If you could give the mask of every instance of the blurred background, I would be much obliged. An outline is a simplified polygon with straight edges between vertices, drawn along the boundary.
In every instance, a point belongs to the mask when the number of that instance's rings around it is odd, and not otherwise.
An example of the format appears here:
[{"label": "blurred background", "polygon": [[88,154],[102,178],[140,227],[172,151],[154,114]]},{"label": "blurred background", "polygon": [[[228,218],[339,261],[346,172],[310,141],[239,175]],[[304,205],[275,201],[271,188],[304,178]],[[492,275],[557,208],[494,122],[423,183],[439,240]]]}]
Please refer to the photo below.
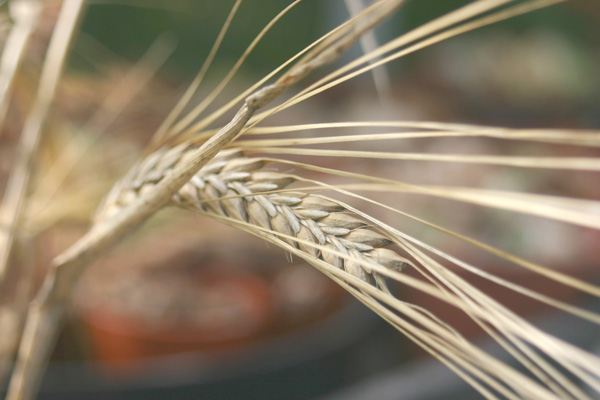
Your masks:
[{"label": "blurred background", "polygon": [[[185,211],[164,210],[87,271],[79,285],[70,318],[58,342],[40,394],[40,399],[281,399],[404,399],[479,398],[476,392],[312,268],[253,237]],[[26,220],[29,239],[17,255],[17,264],[33,263],[38,284],[52,258],[84,232],[103,193],[131,166],[203,62],[233,2],[214,0],[95,1],[91,0],[76,37],[43,144]],[[358,120],[414,120],[458,122],[515,127],[599,129],[600,125],[600,6],[596,0],[581,0],[545,9],[472,32],[420,51],[386,66],[389,82],[378,93],[371,75],[359,77],[273,117],[269,123],[280,124]],[[515,253],[598,283],[599,234],[528,216],[508,220],[502,213],[436,200],[403,196],[393,198],[397,207]],[[557,171],[527,172],[489,167],[403,162],[314,160],[317,164],[416,183],[450,184],[600,199],[598,175]],[[215,109],[349,16],[343,1],[304,1],[264,38],[211,110]],[[60,3],[51,1],[44,5],[43,15],[15,84],[14,97],[0,141],[0,189],[10,169],[22,121],[32,100],[43,55]],[[242,4],[203,87],[191,103],[196,104],[219,82],[260,29],[288,3],[281,1],[247,0]],[[407,140],[385,151],[492,154],[581,155],[576,148],[456,138]],[[589,308],[598,309],[589,299],[529,275],[422,227],[406,226],[428,242],[536,290]],[[489,292],[536,323],[588,349],[598,345],[598,328],[560,316],[543,306],[490,285]],[[411,0],[376,32],[381,43],[469,2],[458,0]],[[404,300],[424,305],[491,352],[498,351],[464,315],[403,287],[397,293]],[[358,45],[336,65],[362,54]],[[360,149],[383,150],[376,144],[360,144]],[[153,69],[159,69],[147,82],[144,74]],[[136,88],[131,101],[121,101]],[[13,294],[4,290],[3,302]]]}]

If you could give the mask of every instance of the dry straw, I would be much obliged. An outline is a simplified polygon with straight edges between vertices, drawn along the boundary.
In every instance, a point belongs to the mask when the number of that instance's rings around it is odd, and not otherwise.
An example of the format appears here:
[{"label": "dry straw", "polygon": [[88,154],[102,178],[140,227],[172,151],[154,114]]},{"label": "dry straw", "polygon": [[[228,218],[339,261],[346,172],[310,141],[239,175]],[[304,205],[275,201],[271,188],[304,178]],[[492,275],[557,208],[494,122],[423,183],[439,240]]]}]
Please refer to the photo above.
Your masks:
[{"label": "dry straw", "polygon": [[[204,77],[241,2],[237,0],[200,73],[160,128],[143,156],[109,191],[97,212],[90,231],[56,259],[42,287],[31,303],[8,395],[11,400],[33,398],[75,281],[87,264],[165,205],[176,205],[219,220],[260,237],[309,262],[354,295],[401,332],[449,367],[487,398],[574,399],[594,398],[586,388],[600,393],[600,358],[535,327],[450,269],[450,265],[599,325],[600,315],[534,291],[458,259],[442,249],[371,215],[370,209],[378,207],[491,254],[537,274],[598,298],[600,290],[596,285],[537,264],[374,199],[358,192],[407,193],[532,215],[586,229],[599,230],[598,201],[555,196],[438,185],[423,185],[327,168],[278,157],[284,155],[319,157],[347,157],[507,167],[538,170],[561,170],[576,173],[600,170],[600,161],[592,156],[567,157],[445,154],[343,150],[334,146],[351,142],[435,138],[488,138],[544,144],[566,144],[592,150],[600,145],[600,132],[564,130],[527,130],[428,122],[349,122],[268,127],[258,125],[268,117],[376,67],[446,39],[521,14],[559,3],[555,0],[510,1],[506,0],[479,0],[428,23],[382,45],[321,78],[277,106],[260,111],[311,72],[335,60],[403,2],[384,0],[375,3],[315,42],[221,108],[199,119],[264,35],[300,1],[294,2],[263,29],[219,86],[188,114],[182,115]],[[482,351],[431,311],[402,300],[402,293],[388,290],[386,280],[409,286],[447,303],[466,314],[520,364],[524,372]],[[293,132],[357,127],[388,128],[393,132],[360,135],[289,137]],[[308,171],[355,182],[337,185],[301,177]],[[215,121],[242,101],[242,105],[229,123],[215,130],[209,129]],[[401,272],[404,267],[417,271],[419,278]],[[369,203],[367,213],[350,203]],[[328,144],[328,150],[299,146]],[[274,133],[288,135],[281,138],[263,138]],[[278,73],[283,74],[271,84],[265,84]],[[279,172],[294,167],[297,174]]]}]

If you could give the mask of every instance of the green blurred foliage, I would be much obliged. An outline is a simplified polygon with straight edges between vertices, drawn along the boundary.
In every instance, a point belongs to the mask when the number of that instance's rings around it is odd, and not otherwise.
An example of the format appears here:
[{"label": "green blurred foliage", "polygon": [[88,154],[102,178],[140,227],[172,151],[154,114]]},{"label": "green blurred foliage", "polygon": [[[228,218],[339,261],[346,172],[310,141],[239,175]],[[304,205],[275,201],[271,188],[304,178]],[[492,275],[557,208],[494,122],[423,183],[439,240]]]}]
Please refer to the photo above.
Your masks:
[{"label": "green blurred foliage", "polygon": [[[195,73],[208,53],[223,24],[234,1],[203,0],[201,1],[156,1],[150,2],[155,7],[139,7],[137,2],[124,1],[120,4],[91,4],[82,25],[82,31],[94,38],[115,53],[132,61],[138,59],[151,44],[162,34],[169,34],[177,40],[177,47],[167,66],[187,75]],[[309,40],[318,38],[318,25],[324,25],[318,2],[308,1],[294,9],[264,38],[249,58],[244,68],[249,73],[270,70],[304,47]],[[248,0],[242,3],[226,36],[216,61],[219,65],[232,65],[265,25],[287,5],[287,1]]]},{"label": "green blurred foliage", "polygon": [[[91,3],[82,25],[82,31],[92,37],[117,54],[131,61],[138,59],[157,37],[165,33],[171,34],[178,42],[178,46],[168,66],[187,75],[196,72],[208,53],[234,1],[212,0],[122,0],[116,3]],[[264,73],[269,71],[334,25],[348,17],[342,0],[305,0],[280,21],[251,55],[243,69],[250,74],[257,72]],[[600,0],[574,0],[567,6],[553,7],[518,17],[486,29],[521,32],[541,28],[555,30],[582,44],[597,44],[600,39],[598,28],[600,21],[595,13],[590,11],[600,7]],[[228,65],[233,64],[264,25],[291,1],[247,0],[242,3],[224,42],[216,62]],[[400,12],[378,32],[388,36],[400,34],[470,2],[470,0],[408,0]]]}]

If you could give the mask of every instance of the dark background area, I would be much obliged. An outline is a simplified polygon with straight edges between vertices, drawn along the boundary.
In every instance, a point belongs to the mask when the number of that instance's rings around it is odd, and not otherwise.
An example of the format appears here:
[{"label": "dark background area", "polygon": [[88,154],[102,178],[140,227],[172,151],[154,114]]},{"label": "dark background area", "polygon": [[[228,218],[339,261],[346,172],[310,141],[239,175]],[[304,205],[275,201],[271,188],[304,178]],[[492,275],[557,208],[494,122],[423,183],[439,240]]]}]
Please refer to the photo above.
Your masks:
[{"label": "dark background area", "polygon": [[[476,393],[452,373],[347,295],[340,294],[340,308],[296,330],[274,335],[247,348],[221,350],[211,355],[195,350],[185,354],[153,356],[139,362],[142,372],[121,377],[99,362],[76,309],[60,339],[42,389],[41,399],[239,399],[399,399],[480,398]],[[392,101],[383,105],[368,74],[312,99],[314,108],[301,109],[296,122],[318,122],[325,120],[379,119],[381,110],[388,111],[386,119],[417,119],[468,122],[502,126],[600,128],[600,6],[597,0],[575,0],[474,31],[428,48],[389,64],[386,69],[392,79],[390,90]],[[91,2],[72,50],[67,77],[85,77],[90,83],[112,64],[123,66],[136,62],[160,35],[167,34],[177,42],[176,49],[157,77],[158,85],[140,101],[140,105],[164,94],[170,103],[160,111],[166,113],[176,96],[191,80],[209,52],[233,1],[212,0],[138,1]],[[349,16],[342,1],[305,0],[271,30],[243,65],[228,94],[250,85]],[[210,88],[228,71],[262,27],[289,2],[285,1],[245,0],[236,16],[206,81]],[[394,17],[377,29],[379,42],[384,42],[470,1],[448,0],[409,0]],[[587,349],[597,345],[597,328],[556,315],[547,309],[532,308],[527,317]],[[500,216],[485,217],[478,220],[476,234],[516,248],[525,248],[533,231],[521,231]],[[117,123],[115,131],[121,133],[137,123],[144,135],[151,135],[163,115],[150,109]],[[274,271],[289,265],[281,251],[264,255],[258,250],[247,257],[270,266],[255,267],[273,281]],[[452,221],[460,215],[424,202],[430,215]],[[570,264],[596,268],[594,254],[581,252]],[[111,262],[115,268],[111,274],[131,267],[131,258],[116,256]],[[224,250],[208,245],[212,264],[229,255]],[[143,261],[154,257],[149,249],[131,253],[143,269]],[[474,332],[472,338],[491,352],[499,352],[497,347]],[[548,251],[546,261],[558,263],[570,257],[567,244],[563,260]],[[197,255],[196,239],[192,239],[182,253]],[[541,191],[558,185],[550,179],[536,182]],[[209,236],[230,236],[230,232],[207,228]],[[362,54],[357,45],[340,63]],[[575,300],[582,306],[597,309],[586,297]],[[142,146],[148,136],[127,133]],[[436,311],[454,319],[451,309],[441,307]],[[587,196],[594,199],[599,189],[588,186]],[[265,245],[251,239],[247,242],[262,250]],[[166,268],[183,262],[166,259]],[[160,240],[147,248],[167,246]],[[566,182],[566,193],[576,182]],[[190,239],[165,236],[176,241]],[[510,305],[518,308],[521,298]],[[555,180],[567,181],[563,175]]]}]

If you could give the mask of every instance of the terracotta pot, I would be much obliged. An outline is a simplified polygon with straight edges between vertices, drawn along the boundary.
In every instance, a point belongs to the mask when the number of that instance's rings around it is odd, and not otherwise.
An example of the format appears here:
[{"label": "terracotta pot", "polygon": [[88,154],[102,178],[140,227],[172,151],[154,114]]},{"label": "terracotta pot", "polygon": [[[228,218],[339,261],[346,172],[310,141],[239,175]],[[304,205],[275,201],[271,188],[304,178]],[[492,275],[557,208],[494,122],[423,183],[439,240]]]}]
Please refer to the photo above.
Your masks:
[{"label": "terracotta pot", "polygon": [[149,318],[123,310],[106,307],[89,307],[80,311],[80,317],[89,336],[91,348],[100,365],[110,373],[114,374],[133,373],[140,369],[139,360],[157,356],[197,351],[202,351],[209,355],[213,352],[249,344],[257,339],[270,324],[273,314],[273,308],[270,290],[266,282],[255,276],[245,273],[236,273],[229,271],[204,270],[194,276],[193,285],[207,299],[198,305],[197,309],[185,310],[186,318],[165,318],[165,312],[160,312],[160,317]]}]

